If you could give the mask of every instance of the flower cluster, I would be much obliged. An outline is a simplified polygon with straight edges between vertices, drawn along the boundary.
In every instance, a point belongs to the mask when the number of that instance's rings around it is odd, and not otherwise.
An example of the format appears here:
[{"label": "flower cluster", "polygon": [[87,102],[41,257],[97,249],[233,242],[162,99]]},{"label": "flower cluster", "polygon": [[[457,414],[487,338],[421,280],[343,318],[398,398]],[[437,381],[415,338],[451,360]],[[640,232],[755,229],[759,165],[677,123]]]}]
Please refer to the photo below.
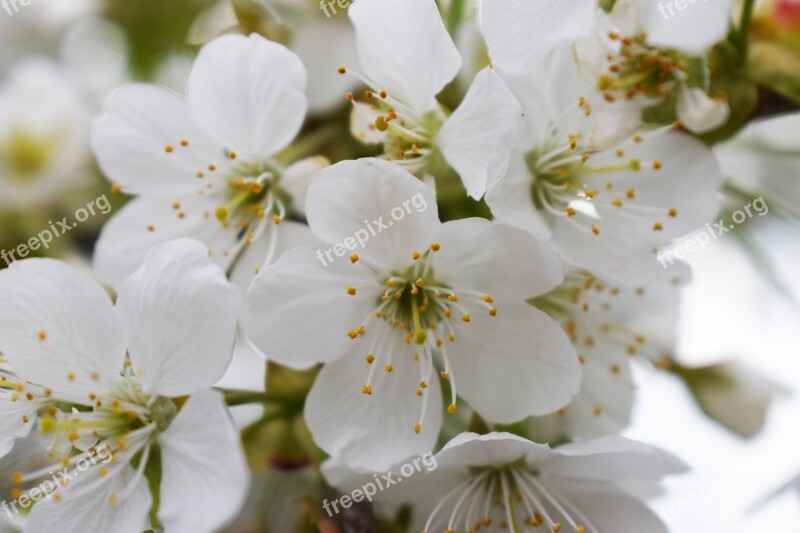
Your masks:
[{"label": "flower cluster", "polygon": [[[15,523],[25,532],[215,532],[261,510],[270,531],[289,531],[309,522],[319,531],[353,531],[347,519],[322,512],[324,495],[347,508],[378,475],[426,455],[434,464],[367,496],[389,532],[403,526],[425,533],[489,531],[587,533],[666,532],[668,528],[645,501],[664,476],[685,469],[670,453],[620,436],[632,419],[639,369],[669,371],[686,383],[708,414],[741,434],[755,434],[779,386],[763,378],[737,386],[728,367],[689,368],[675,357],[681,289],[692,279],[687,264],[658,259],[676,240],[718,222],[724,192],[766,189],[792,214],[798,186],[777,181],[773,167],[796,172],[798,147],[785,145],[797,115],[749,127],[726,145],[752,114],[746,88],[725,86],[715,75],[725,61],[744,69],[753,1],[745,0],[738,25],[732,0],[697,2],[690,17],[665,17],[653,0],[359,0],[319,14],[298,2],[264,0],[255,7],[222,0],[197,17],[189,36],[202,45],[189,66],[150,76],[162,83],[129,83],[96,48],[97,39],[115,41],[114,53],[127,54],[110,22],[68,32],[63,59],[33,59],[0,79],[0,207],[51,203],[87,174],[90,148],[113,193],[129,198],[102,227],[84,268],[45,258],[21,259],[0,272],[0,457],[38,440],[42,452],[10,476],[12,498],[36,501]],[[754,389],[759,395],[747,421],[725,407],[748,405]],[[112,86],[102,111],[93,112],[92,100]],[[273,507],[284,497],[314,505]],[[779,130],[777,147],[760,154]]]}]

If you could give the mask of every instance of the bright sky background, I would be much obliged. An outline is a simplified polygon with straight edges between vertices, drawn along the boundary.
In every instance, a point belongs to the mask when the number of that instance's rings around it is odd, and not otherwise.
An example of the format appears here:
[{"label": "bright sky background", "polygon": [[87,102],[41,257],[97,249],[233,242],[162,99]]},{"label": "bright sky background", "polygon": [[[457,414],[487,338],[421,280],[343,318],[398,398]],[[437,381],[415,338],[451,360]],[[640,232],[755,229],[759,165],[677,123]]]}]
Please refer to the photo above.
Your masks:
[{"label": "bright sky background", "polygon": [[[800,307],[764,281],[732,236],[726,235],[713,243],[707,251],[694,253],[688,260],[694,270],[694,283],[685,290],[680,328],[679,354],[684,362],[706,364],[733,358],[756,368],[765,376],[782,384],[792,391],[792,396],[777,402],[771,411],[764,431],[748,443],[707,419],[698,409],[682,384],[674,379],[645,370],[638,372],[639,396],[633,425],[625,435],[659,446],[676,454],[691,466],[692,472],[667,479],[668,494],[653,500],[653,506],[674,533],[718,532],[739,533],[758,531],[800,531],[800,499],[792,491],[763,504],[765,498],[800,473]],[[775,231],[774,213],[763,218],[745,221],[777,262],[783,279],[800,302],[800,225],[791,228],[781,223],[782,231]]]}]

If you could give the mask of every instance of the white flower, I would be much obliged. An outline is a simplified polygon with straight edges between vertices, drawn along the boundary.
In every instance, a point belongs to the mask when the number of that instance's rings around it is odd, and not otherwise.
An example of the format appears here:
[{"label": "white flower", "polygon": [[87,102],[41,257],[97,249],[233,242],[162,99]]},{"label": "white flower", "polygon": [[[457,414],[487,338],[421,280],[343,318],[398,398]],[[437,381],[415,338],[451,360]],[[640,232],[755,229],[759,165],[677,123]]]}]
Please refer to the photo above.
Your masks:
[{"label": "white flower", "polygon": [[[541,43],[574,44],[575,59],[583,77],[599,90],[608,102],[621,102],[628,112],[638,116],[641,110],[674,98],[678,118],[687,129],[699,134],[715,130],[729,120],[730,110],[725,96],[710,98],[702,88],[707,82],[707,68],[701,59],[694,59],[722,38],[730,25],[732,1],[699,2],[690,6],[685,15],[665,20],[658,10],[662,4],[651,0],[621,0],[616,2],[610,14],[600,10],[591,1],[571,2],[568,7],[557,0],[529,2],[519,6],[510,6],[495,0],[483,0],[482,25],[493,62],[509,74],[531,73],[531,67],[554,48],[543,47]],[[534,21],[539,32],[530,31]]]},{"label": "white flower", "polygon": [[49,60],[38,58],[22,62],[11,72],[7,80],[0,85],[0,206],[17,207],[44,203],[57,198],[71,187],[76,187],[85,181],[90,154],[88,139],[88,114],[65,71]]},{"label": "white flower", "polygon": [[454,412],[458,394],[490,421],[509,423],[534,414],[545,414],[565,405],[579,386],[580,372],[576,354],[556,322],[524,301],[554,288],[563,278],[560,262],[551,247],[514,227],[474,218],[441,224],[431,189],[398,166],[376,158],[340,163],[323,171],[312,185],[307,198],[308,222],[321,244],[288,251],[275,264],[262,270],[249,293],[251,314],[244,319],[247,332],[261,350],[276,361],[295,366],[326,362],[307,400],[306,419],[317,443],[327,452],[354,466],[381,469],[408,455],[430,451],[441,427],[440,378],[447,381],[451,392],[449,411]]},{"label": "white flower", "polygon": [[775,118],[766,119],[751,123],[731,141],[716,146],[714,150],[720,161],[724,176],[748,192],[763,193],[769,204],[779,205],[781,209],[800,217],[800,189],[797,185],[797,170],[800,166],[800,141],[797,132],[800,127],[800,112]]},{"label": "white flower", "polygon": [[354,102],[353,125],[354,136],[364,141],[384,143],[385,156],[421,178],[435,173],[443,161],[459,173],[470,196],[480,198],[489,186],[506,172],[510,151],[518,139],[523,123],[521,109],[506,85],[490,67],[479,72],[458,109],[450,115],[436,100],[436,95],[457,76],[461,65],[461,57],[444,25],[434,0],[361,0],[350,7],[350,16],[356,29],[357,47],[365,76],[355,74],[368,85],[367,103]]},{"label": "white flower", "polygon": [[[437,466],[435,470],[403,479],[402,486],[394,486],[376,494],[378,501],[403,502],[413,504],[412,529],[426,533],[486,530],[490,532],[539,530],[560,533],[646,533],[667,532],[665,525],[640,499],[627,493],[620,485],[629,482],[655,483],[665,474],[664,464],[658,453],[642,444],[614,436],[568,444],[554,449],[508,433],[493,432],[489,434],[462,433],[449,442],[435,457]],[[362,481],[357,474],[328,461],[322,470],[330,484],[344,491],[360,486]]]},{"label": "white flower", "polygon": [[31,0],[25,5],[18,0],[15,5],[10,1],[0,7],[0,79],[6,73],[6,69],[21,57],[42,54],[55,56],[61,36],[77,21],[99,10],[99,2],[95,0]]},{"label": "white flower", "polygon": [[556,94],[538,91],[525,80],[514,87],[525,107],[527,131],[512,157],[509,172],[487,193],[486,201],[498,219],[519,225],[541,235],[550,236],[565,261],[625,285],[636,286],[651,280],[661,268],[655,260],[654,251],[709,221],[718,211],[717,192],[722,179],[718,163],[712,151],[696,139],[674,128],[666,128],[627,135],[630,125],[616,108],[592,105],[588,99],[576,95],[571,102],[565,100],[571,93],[574,69],[555,59],[544,71],[557,88]]},{"label": "white flower", "polygon": [[99,277],[115,287],[140,264],[147,250],[155,244],[186,235],[206,243],[213,258],[227,269],[238,262],[260,264],[305,239],[304,226],[283,220],[293,210],[302,213],[302,200],[309,180],[325,162],[321,157],[302,160],[285,168],[275,157],[294,139],[302,124],[307,106],[304,92],[307,74],[298,58],[282,46],[257,36],[227,35],[202,48],[189,77],[186,99],[156,86],[132,85],[119,89],[108,100],[106,114],[95,121],[92,133],[93,147],[103,171],[122,191],[138,196],[106,225],[97,244],[94,266]]},{"label": "white flower", "polygon": [[[148,527],[148,512],[152,503],[147,481],[158,482],[148,474],[148,459],[160,459],[160,496],[157,518],[167,530],[177,532],[217,529],[234,517],[246,494],[249,475],[236,431],[221,395],[209,389],[228,364],[234,340],[239,298],[237,289],[227,281],[222,270],[208,259],[206,248],[199,243],[182,239],[153,249],[142,267],[124,283],[115,307],[102,287],[73,268],[52,260],[25,260],[0,273],[0,349],[14,371],[2,370],[0,413],[4,441],[26,432],[38,417],[40,430],[52,438],[51,452],[57,462],[34,472],[13,474],[14,483],[28,485],[64,469],[73,479],[62,487],[51,486],[48,497],[35,504],[24,531],[111,531],[139,533]],[[91,458],[111,457],[86,468]]]},{"label": "white flower", "polygon": [[[553,291],[536,299],[535,304],[561,323],[575,347],[583,369],[583,379],[580,391],[569,405],[544,420],[535,420],[534,425],[556,432],[547,437],[547,441],[559,440],[566,436],[573,439],[606,435],[620,432],[628,425],[634,401],[634,385],[631,362],[636,359],[660,366],[674,353],[681,288],[690,281],[691,273],[685,264],[679,263],[647,284],[636,288],[615,285],[583,271],[573,271],[568,273],[564,282]],[[537,441],[543,437],[537,433]]]}]

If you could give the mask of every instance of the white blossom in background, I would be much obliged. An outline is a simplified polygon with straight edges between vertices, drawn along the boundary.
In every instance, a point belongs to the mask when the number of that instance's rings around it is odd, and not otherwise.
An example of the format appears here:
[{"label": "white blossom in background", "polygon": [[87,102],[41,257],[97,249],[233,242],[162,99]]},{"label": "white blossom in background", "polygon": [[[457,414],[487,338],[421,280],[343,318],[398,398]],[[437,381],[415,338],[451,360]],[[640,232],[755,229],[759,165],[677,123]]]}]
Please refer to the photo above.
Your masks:
[{"label": "white blossom in background", "polygon": [[[665,475],[665,465],[659,454],[645,445],[616,436],[587,440],[554,448],[507,433],[493,432],[488,434],[462,433],[450,441],[435,456],[437,468],[425,474],[419,473],[376,495],[377,503],[390,506],[405,502],[413,505],[412,530],[426,533],[486,530],[490,532],[539,530],[560,533],[666,533],[666,526],[639,498],[628,493],[622,485],[636,482],[653,485]],[[330,484],[346,493],[373,477],[349,470],[332,460],[323,465],[323,472]]]},{"label": "white blossom in background", "polygon": [[737,186],[748,192],[763,194],[769,204],[779,206],[782,210],[800,217],[800,188],[796,187],[798,167],[800,169],[800,138],[797,134],[800,123],[800,114],[794,113],[776,118],[764,119],[752,123],[742,130],[734,139],[716,146],[714,150],[720,162],[724,176]]},{"label": "white blossom in background", "polygon": [[[581,383],[577,355],[557,323],[524,300],[549,291],[564,279],[559,260],[552,247],[511,226],[474,218],[441,224],[432,190],[400,167],[377,158],[340,163],[323,171],[311,186],[307,199],[308,222],[320,243],[287,252],[273,265],[263,269],[250,289],[246,331],[253,341],[270,359],[292,366],[309,366],[316,362],[325,362],[306,403],[306,420],[318,444],[330,454],[355,467],[382,469],[411,454],[431,451],[442,424],[441,381],[447,381],[451,390],[448,411],[454,413],[459,395],[489,421],[508,424],[531,415],[550,413],[567,404]],[[339,242],[350,247],[347,255],[324,257]],[[405,204],[412,206],[400,220],[389,216]],[[354,235],[367,236],[363,247],[358,247]]]},{"label": "white blossom in background", "polygon": [[341,71],[353,73],[369,87],[363,103],[353,99],[352,126],[354,135],[363,142],[383,144],[386,157],[419,177],[433,175],[444,165],[449,165],[459,174],[470,196],[480,198],[488,186],[506,172],[510,152],[517,141],[523,125],[522,110],[506,85],[492,69],[487,67],[478,73],[459,107],[452,114],[436,101],[437,94],[457,76],[462,64],[461,56],[446,29],[434,0],[411,0],[400,2],[389,0],[361,0],[350,8],[350,17],[356,29],[357,44],[363,75],[342,67]]},{"label": "white blossom in background", "polygon": [[15,2],[17,9],[9,2],[10,15],[5,7],[0,8],[0,81],[4,78],[11,66],[25,56],[46,55],[53,57],[57,55],[61,39],[78,21],[97,12],[100,6],[98,0],[32,0],[25,6],[19,1]]},{"label": "white blossom in background", "polygon": [[292,213],[302,213],[305,188],[318,170],[328,163],[324,158],[314,157],[297,161],[285,167],[274,158],[291,143],[302,125],[307,105],[305,94],[306,72],[300,60],[286,48],[257,36],[228,35],[217,39],[202,49],[189,76],[185,98],[155,86],[131,85],[118,89],[108,100],[105,114],[96,120],[92,132],[93,147],[101,168],[119,190],[137,197],[111,219],[102,232],[96,248],[94,266],[99,277],[115,287],[139,264],[148,250],[156,244],[182,236],[194,237],[207,245],[214,260],[229,270],[240,261],[250,266],[274,259],[280,252],[305,241],[305,226],[284,219]]},{"label": "white blossom in background", "polygon": [[[23,532],[57,531],[112,531],[138,533],[150,527],[148,516],[152,501],[145,474],[149,459],[159,452],[161,469],[158,519],[166,529],[177,533],[222,528],[238,512],[247,491],[249,476],[239,438],[221,395],[209,389],[225,370],[233,348],[239,302],[239,291],[226,279],[223,271],[208,259],[206,247],[194,241],[182,240],[159,246],[150,253],[142,266],[123,285],[115,307],[101,286],[79,271],[51,259],[34,259],[17,262],[0,273],[0,350],[8,364],[0,369],[0,424],[3,429],[3,451],[7,451],[11,440],[26,433],[37,421],[41,432],[50,438],[49,450],[54,463],[34,472],[13,474],[15,484],[23,487],[51,477],[51,471],[66,469],[75,477],[66,485],[50,488],[49,496],[34,505]],[[113,457],[81,472],[76,466],[100,455],[103,449]]]},{"label": "white blossom in background", "polygon": [[569,271],[563,284],[553,291],[534,300],[536,305],[562,324],[577,352],[583,371],[581,390],[570,404],[544,420],[538,418],[533,424],[552,432],[552,440],[594,437],[618,433],[628,426],[634,404],[636,387],[632,373],[632,361],[663,367],[674,356],[681,290],[691,279],[691,272],[684,263],[677,264],[646,285],[635,287],[617,286],[584,271]]},{"label": "white blossom in background", "polygon": [[710,149],[692,136],[672,127],[635,132],[638,121],[630,122],[619,109],[602,102],[593,104],[582,92],[586,87],[579,82],[569,55],[561,52],[538,64],[543,77],[508,77],[525,110],[526,130],[512,157],[508,173],[489,189],[486,200],[495,217],[551,239],[567,263],[628,286],[640,285],[655,277],[662,268],[655,259],[656,250],[711,221],[719,209],[718,192],[722,179],[718,162]]},{"label": "white blossom in background", "polygon": [[0,207],[25,207],[41,205],[59,198],[68,190],[78,188],[87,182],[91,157],[88,136],[89,110],[66,70],[50,59],[33,58],[18,63],[4,81],[0,81]]},{"label": "white blossom in background", "polygon": [[[618,0],[610,13],[606,13],[590,0],[566,3],[555,0],[509,4],[498,0],[482,0],[482,26],[493,62],[504,72],[510,74],[527,73],[540,59],[562,44],[569,43],[573,46],[575,58],[581,74],[609,102],[620,102],[626,111],[637,118],[644,108],[654,106],[674,96],[678,119],[690,131],[700,134],[715,130],[728,120],[730,110],[725,96],[710,97],[702,86],[708,75],[704,72],[699,81],[690,76],[691,60],[724,38],[730,25],[732,0],[699,2],[677,16],[665,18],[659,11],[661,3],[650,0]],[[562,23],[567,10],[571,24]]]}]

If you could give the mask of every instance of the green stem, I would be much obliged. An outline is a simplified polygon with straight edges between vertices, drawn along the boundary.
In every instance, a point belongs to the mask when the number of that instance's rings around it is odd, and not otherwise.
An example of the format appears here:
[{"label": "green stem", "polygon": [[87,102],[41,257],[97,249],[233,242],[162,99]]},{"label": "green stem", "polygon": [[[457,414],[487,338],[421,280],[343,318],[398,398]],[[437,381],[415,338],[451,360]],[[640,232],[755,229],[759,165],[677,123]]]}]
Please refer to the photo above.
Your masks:
[{"label": "green stem", "polygon": [[743,65],[747,52],[747,48],[749,29],[752,18],[754,8],[755,0],[744,0],[739,26],[732,35],[732,42],[737,49],[740,55],[740,61]]},{"label": "green stem", "polygon": [[275,158],[280,164],[285,166],[310,155],[318,151],[320,147],[335,139],[340,133],[340,128],[336,126],[326,126],[318,129],[302,137],[283,151]]}]

